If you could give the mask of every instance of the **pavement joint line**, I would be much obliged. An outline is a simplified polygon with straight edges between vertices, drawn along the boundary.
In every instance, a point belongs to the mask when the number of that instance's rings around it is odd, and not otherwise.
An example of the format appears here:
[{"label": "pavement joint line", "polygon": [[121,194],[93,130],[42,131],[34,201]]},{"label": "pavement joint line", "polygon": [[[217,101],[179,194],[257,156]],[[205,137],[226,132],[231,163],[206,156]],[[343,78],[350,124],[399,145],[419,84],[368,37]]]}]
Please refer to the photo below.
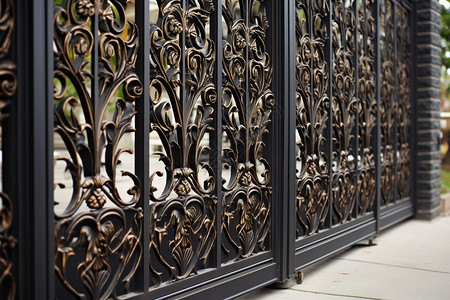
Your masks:
[{"label": "pavement joint line", "polygon": [[394,265],[382,263],[365,261],[361,260],[352,259],[342,258],[332,258],[332,259],[348,261],[364,263],[379,265],[394,267],[402,268],[407,269],[422,271],[437,273],[443,274],[450,275],[450,272],[440,271],[436,270],[432,270],[420,268],[410,267],[398,265]]},{"label": "pavement joint line", "polygon": [[341,297],[352,298],[360,299],[379,300],[384,300],[381,298],[375,298],[362,296],[346,295],[337,294],[333,293],[329,293],[312,291],[296,289],[293,289],[293,290],[301,292],[310,293],[320,295],[325,295]]}]

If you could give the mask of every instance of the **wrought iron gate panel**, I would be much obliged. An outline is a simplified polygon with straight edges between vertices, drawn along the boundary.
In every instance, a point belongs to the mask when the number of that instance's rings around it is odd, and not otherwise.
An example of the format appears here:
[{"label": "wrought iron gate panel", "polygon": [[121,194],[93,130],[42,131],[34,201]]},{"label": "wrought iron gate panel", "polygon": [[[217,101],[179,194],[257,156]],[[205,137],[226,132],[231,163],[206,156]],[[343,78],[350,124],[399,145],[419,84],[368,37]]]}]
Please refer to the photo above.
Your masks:
[{"label": "wrought iron gate panel", "polygon": [[355,9],[357,1],[332,1],[333,24],[332,47],[333,54],[332,101],[331,107],[332,117],[333,145],[331,166],[332,170],[332,182],[333,224],[342,224],[351,219],[356,200],[357,189],[356,182],[357,154],[357,119],[358,101],[356,91],[357,74],[355,66],[357,53],[356,36],[356,14]]},{"label": "wrought iron gate panel", "polygon": [[376,22],[375,18],[377,5],[374,0],[363,1],[359,0],[358,3],[358,56],[358,84],[357,88],[358,94],[358,110],[359,118],[358,123],[359,127],[358,140],[359,147],[358,160],[359,171],[358,178],[358,189],[359,193],[358,206],[358,213],[362,216],[369,212],[373,211],[376,198],[376,131],[377,113],[376,84],[375,56],[376,30]]},{"label": "wrought iron gate panel", "polygon": [[[234,297],[262,286],[291,277],[294,272],[357,242],[378,235],[378,231],[413,214],[412,163],[414,134],[412,130],[414,51],[412,40],[414,4],[407,0],[145,0],[53,0],[41,7],[34,2],[32,11],[17,9],[26,0],[0,0],[0,285],[0,299],[27,299],[42,291],[42,298],[73,299],[138,299]],[[25,275],[30,262],[34,273]],[[17,209],[32,204],[33,210]],[[18,22],[27,15],[30,21]]]},{"label": "wrought iron gate panel", "polygon": [[[301,101],[308,96],[307,91],[310,84],[314,86],[314,100],[307,106],[301,102],[297,109],[297,127],[300,131],[297,143],[302,151],[297,156],[300,168],[305,168],[308,155],[308,151],[302,150],[311,148],[319,153],[312,156],[317,162],[309,171],[321,170],[323,179],[327,177],[329,171],[331,175],[331,187],[319,185],[316,177],[316,185],[309,187],[311,197],[310,201],[305,201],[302,190],[309,182],[305,177],[299,178],[297,203],[304,203],[298,206],[297,216],[304,225],[307,219],[317,222],[312,233],[316,232],[320,224],[323,229],[330,228],[337,224],[343,224],[359,215],[363,216],[371,209],[375,199],[375,175],[374,146],[375,140],[372,135],[376,122],[375,72],[374,65],[374,45],[375,33],[373,11],[377,8],[372,1],[346,1],[318,2],[322,6],[310,1],[297,1],[297,44],[308,45],[311,33],[318,36],[316,50],[312,45],[310,50],[313,64],[323,66],[322,70],[312,69],[312,80],[307,79],[309,67],[304,65],[305,57],[300,51],[297,55],[297,98]],[[309,106],[314,107],[312,115],[313,122],[304,121]],[[332,141],[326,141],[332,129]],[[327,28],[334,28],[331,37]],[[328,74],[327,64],[331,64],[332,68]],[[313,217],[305,218],[307,210]],[[321,164],[320,170],[315,165]],[[307,7],[312,7],[311,13]],[[328,94],[332,95],[330,102]]]},{"label": "wrought iron gate panel", "polygon": [[0,298],[11,300],[16,298],[16,274],[17,266],[16,259],[18,247],[18,242],[12,231],[13,222],[16,223],[14,209],[17,209],[16,201],[12,198],[11,187],[8,177],[12,175],[8,171],[8,168],[12,166],[6,162],[11,159],[11,151],[14,151],[14,141],[12,128],[14,124],[11,119],[12,103],[15,99],[18,86],[16,71],[16,58],[13,53],[16,51],[16,29],[15,6],[13,1],[7,0],[0,1]]},{"label": "wrought iron gate panel", "polygon": [[382,154],[381,158],[382,164],[382,198],[384,206],[409,198],[410,194],[410,175],[411,171],[410,136],[411,101],[410,96],[410,45],[410,14],[406,8],[387,0],[380,3],[381,33],[380,47],[382,71],[381,78],[381,98]]},{"label": "wrought iron gate panel", "polygon": [[380,71],[380,99],[381,151],[380,155],[381,175],[381,199],[379,225],[381,229],[385,228],[405,218],[414,214],[414,207],[411,195],[411,149],[412,139],[411,130],[412,106],[413,100],[411,96],[413,89],[411,82],[412,61],[411,32],[413,27],[411,2],[405,1],[395,1],[385,0],[379,2],[380,30],[380,45],[379,49]]},{"label": "wrought iron gate panel", "polygon": [[[297,212],[295,255],[295,268],[299,269],[367,237],[375,236],[380,229],[412,214],[412,204],[409,195],[411,175],[410,142],[411,118],[410,79],[409,75],[411,64],[409,3],[402,1],[378,1],[366,0],[332,1],[306,1],[296,0],[296,62],[297,116],[296,122],[297,166]],[[403,205],[387,207],[388,203],[393,203],[404,198]],[[386,207],[380,210],[379,197]],[[381,170],[380,185],[376,183]],[[378,64],[382,71],[377,75]],[[380,93],[376,90],[380,81]],[[378,138],[381,133],[381,148]]]},{"label": "wrought iron gate panel", "polygon": [[[150,162],[151,173],[150,180],[150,265],[152,284],[157,285],[164,281],[183,280],[193,273],[210,266],[209,256],[215,242],[218,230],[215,226],[217,199],[215,192],[216,176],[210,164],[210,136],[215,130],[212,126],[212,118],[217,100],[217,92],[212,80],[216,56],[216,46],[204,29],[209,25],[210,14],[214,8],[210,1],[189,1],[185,4],[181,1],[164,1],[149,9],[158,10],[158,16],[150,25],[150,70],[151,74],[150,91],[150,133],[156,133],[164,150],[150,154],[158,157],[163,164],[164,169],[152,166],[154,162]],[[165,176],[165,182],[156,179]]]},{"label": "wrought iron gate panel", "polygon": [[[296,73],[297,91],[296,95],[297,111],[296,121],[297,167],[297,197],[296,202],[297,226],[297,237],[313,235],[320,228],[324,228],[326,219],[329,214],[329,190],[330,180],[328,167],[330,160],[329,151],[325,148],[329,145],[328,137],[330,100],[328,95],[329,69],[328,61],[324,49],[329,36],[329,29],[326,22],[329,11],[328,3],[322,2],[319,6],[307,1],[296,1],[296,41],[297,45],[296,64]],[[314,27],[315,22],[319,22],[320,27]]]},{"label": "wrought iron gate panel", "polygon": [[223,83],[222,98],[223,158],[222,241],[222,262],[246,258],[257,252],[270,250],[272,191],[270,184],[270,168],[265,149],[266,136],[269,132],[272,108],[276,102],[271,90],[272,72],[270,57],[265,48],[266,32],[269,25],[263,0],[247,0],[243,1],[225,0],[222,11],[226,27],[223,48]]},{"label": "wrought iron gate panel", "polygon": [[[133,132],[134,102],[142,92],[142,86],[135,72],[138,43],[138,29],[135,23],[126,19],[127,4],[117,1],[86,1],[56,0],[54,4],[54,49],[55,53],[54,78],[55,85],[54,100],[54,132],[62,139],[66,151],[55,155],[55,250],[54,267],[58,278],[56,292],[58,298],[76,297],[94,299],[103,299],[128,293],[136,271],[141,261],[142,209],[139,202],[141,182],[133,172],[120,165],[120,161],[127,153],[133,154],[133,147],[123,147],[122,140]],[[58,166],[61,162],[64,166],[63,172],[70,174],[69,184],[59,180]],[[128,178],[125,191],[120,185],[120,177]],[[61,192],[69,189],[73,189],[67,193]]]},{"label": "wrought iron gate panel", "polygon": [[381,76],[381,127],[382,153],[381,157],[382,169],[382,199],[384,206],[394,201],[395,197],[395,112],[396,108],[394,99],[395,95],[395,78],[394,57],[395,53],[394,26],[393,14],[394,6],[390,0],[381,1],[380,7],[381,29],[380,46],[382,71]]},{"label": "wrought iron gate panel", "polygon": [[[146,5],[132,1],[115,1],[55,0],[53,10],[54,77],[55,181],[54,197],[56,294],[58,298],[76,297],[104,299],[148,290],[155,298],[172,293],[182,287],[251,266],[266,266],[268,280],[276,281],[275,266],[271,259],[272,193],[268,153],[265,149],[270,135],[271,113],[275,98],[272,92],[272,67],[265,43],[269,24],[264,1],[255,0],[235,1],[185,0],[150,1]],[[220,39],[211,24],[221,24],[226,31]],[[141,56],[148,50],[148,66],[136,66],[136,62],[146,62]],[[148,24],[148,38],[142,35],[142,24]],[[137,10],[149,8],[148,18]],[[148,49],[140,49],[142,40],[144,45],[148,42]],[[141,150],[150,144],[148,154]]]},{"label": "wrought iron gate panel", "polygon": [[410,197],[411,155],[410,143],[411,121],[411,117],[410,80],[411,57],[410,40],[410,21],[409,12],[401,6],[396,6],[396,13],[397,47],[397,89],[396,87],[398,105],[396,114],[397,118],[396,124],[397,128],[397,179],[397,200],[403,200]]}]

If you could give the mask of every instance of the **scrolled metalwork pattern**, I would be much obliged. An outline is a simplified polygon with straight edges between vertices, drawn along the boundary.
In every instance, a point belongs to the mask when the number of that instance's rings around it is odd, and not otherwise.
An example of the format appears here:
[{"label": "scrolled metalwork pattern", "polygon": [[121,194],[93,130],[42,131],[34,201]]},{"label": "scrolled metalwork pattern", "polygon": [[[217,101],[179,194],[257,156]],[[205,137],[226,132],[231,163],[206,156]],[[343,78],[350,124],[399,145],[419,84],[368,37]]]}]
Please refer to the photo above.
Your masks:
[{"label": "scrolled metalwork pattern", "polygon": [[[10,58],[16,21],[14,13],[14,2],[10,0],[1,0],[0,3],[0,137],[2,133],[2,124],[9,116],[8,108],[16,93],[18,85],[16,74],[16,64]],[[12,199],[0,189],[0,298],[10,300],[15,299],[16,293],[16,281],[13,272],[14,253],[17,251],[17,240],[11,233],[11,228],[13,224],[13,204]],[[3,161],[8,158],[3,155]],[[6,142],[0,139],[0,143]],[[0,172],[4,173],[0,166]],[[0,150],[0,159],[2,154]],[[2,177],[0,174],[0,181]]]},{"label": "scrolled metalwork pattern", "polygon": [[358,188],[359,192],[359,214],[364,215],[368,212],[373,210],[376,194],[376,177],[375,154],[374,140],[376,124],[377,111],[376,90],[375,51],[376,29],[374,14],[376,4],[374,0],[361,0],[358,12],[359,16],[358,29],[359,36],[358,41],[359,58],[358,61],[358,89],[359,135],[359,155],[360,159]]},{"label": "scrolled metalwork pattern", "polygon": [[398,102],[396,114],[397,114],[397,199],[402,200],[410,196],[411,154],[410,142],[411,116],[410,89],[410,37],[409,14],[405,8],[397,6],[396,10],[397,44],[397,96]]},{"label": "scrolled metalwork pattern", "polygon": [[[326,1],[316,3],[306,0],[296,1],[296,40],[297,46],[296,69],[297,91],[296,100],[297,162],[297,193],[296,206],[297,218],[301,225],[296,236],[313,235],[323,224],[329,212],[329,195],[328,190],[330,182],[328,171],[329,158],[325,149],[326,136],[329,116],[328,112],[330,103],[329,97],[327,93],[329,81],[329,68],[324,51],[325,44],[329,36],[326,19],[330,9]],[[320,23],[319,27],[312,26]]]},{"label": "scrolled metalwork pattern", "polygon": [[356,163],[357,149],[354,149],[354,143],[356,128],[356,123],[358,102],[356,96],[356,82],[355,63],[354,59],[357,50],[355,40],[355,25],[354,0],[348,1],[336,0],[333,5],[333,77],[332,81],[333,91],[332,105],[333,119],[333,164],[332,191],[334,212],[333,217],[334,221],[342,224],[351,218],[351,214],[355,205],[357,188],[356,183]]},{"label": "scrolled metalwork pattern", "polygon": [[[151,224],[150,235],[150,267],[153,286],[165,281],[175,281],[184,279],[209,265],[209,255],[214,244],[217,232],[215,227],[217,198],[214,194],[216,177],[209,160],[201,157],[208,157],[212,151],[209,145],[211,135],[214,131],[212,124],[212,118],[217,100],[217,92],[212,80],[216,56],[216,46],[207,33],[211,15],[214,10],[214,6],[211,0],[187,1],[166,0],[158,2],[158,20],[150,27],[150,58],[151,62],[150,105],[150,132],[156,133],[162,145],[163,151],[154,153],[164,165],[164,170],[155,170],[150,177]],[[159,177],[165,177],[165,184],[156,184]],[[202,171],[207,174],[206,178],[200,175]]]},{"label": "scrolled metalwork pattern", "polygon": [[396,137],[395,126],[395,122],[397,106],[395,99],[395,50],[395,32],[393,16],[394,8],[392,1],[388,0],[383,0],[380,5],[380,13],[381,33],[380,42],[381,64],[380,100],[381,130],[381,190],[382,202],[385,206],[393,202],[395,198],[395,141]]},{"label": "scrolled metalwork pattern", "polygon": [[267,30],[269,26],[264,0],[225,0],[222,5],[223,17],[226,28],[222,50],[223,63],[222,67],[223,82],[222,99],[223,121],[223,163],[222,234],[222,262],[246,258],[257,252],[270,250],[271,207],[272,191],[270,184],[270,165],[265,156],[265,137],[268,135],[272,109],[276,101],[271,90],[272,76],[272,69],[269,55],[266,51],[265,43]]},{"label": "scrolled metalwork pattern", "polygon": [[[127,21],[125,15],[127,1],[115,0],[65,0],[54,2],[53,36],[55,61],[54,66],[54,132],[61,137],[65,148],[55,159],[55,164],[62,162],[72,181],[72,190],[65,199],[60,192],[55,198],[55,244],[54,267],[58,280],[57,296],[64,299],[70,295],[85,299],[105,299],[130,292],[131,284],[139,264],[142,251],[141,242],[143,213],[138,204],[140,183],[136,175],[128,171],[118,172],[122,154],[134,151],[120,144],[125,134],[133,132],[132,121],[135,114],[134,103],[142,94],[142,86],[135,72],[138,44],[138,30],[136,24]],[[127,194],[131,199],[125,199],[119,191],[117,180],[120,175],[131,181]],[[66,184],[55,182],[55,189],[67,189]],[[112,107],[113,115],[109,117],[106,111]]]}]

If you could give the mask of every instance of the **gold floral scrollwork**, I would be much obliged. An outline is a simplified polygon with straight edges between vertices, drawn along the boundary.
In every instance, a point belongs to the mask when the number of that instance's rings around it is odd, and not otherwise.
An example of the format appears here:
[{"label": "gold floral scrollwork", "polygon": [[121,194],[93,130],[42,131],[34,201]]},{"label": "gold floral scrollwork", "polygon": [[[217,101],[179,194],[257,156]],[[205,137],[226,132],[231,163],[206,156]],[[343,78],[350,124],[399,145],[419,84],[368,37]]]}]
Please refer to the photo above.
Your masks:
[{"label": "gold floral scrollwork", "polygon": [[266,33],[269,25],[264,1],[254,0],[243,1],[233,0],[225,0],[222,5],[225,35],[222,51],[223,62],[222,69],[223,79],[222,102],[223,120],[222,124],[223,134],[223,164],[222,173],[223,177],[222,220],[222,261],[238,260],[248,257],[257,252],[270,250],[271,205],[272,189],[270,185],[270,166],[264,155],[265,137],[269,132],[268,127],[271,121],[271,114],[275,101],[271,88],[272,70],[270,59],[265,47]]},{"label": "gold floral scrollwork", "polygon": [[[313,1],[304,0],[296,2],[296,36],[297,46],[296,69],[297,90],[296,97],[296,109],[297,153],[296,157],[297,163],[297,200],[296,211],[301,228],[297,228],[297,236],[311,235],[317,232],[327,217],[329,204],[328,190],[330,182],[327,172],[329,159],[324,148],[326,140],[327,126],[329,116],[328,112],[330,103],[327,92],[329,79],[328,73],[329,67],[323,50],[329,34],[325,19],[329,12],[328,4],[324,1],[320,4],[313,4]],[[317,21],[320,26],[311,31],[311,23]]]},{"label": "gold floral scrollwork", "polygon": [[354,126],[357,116],[357,101],[355,93],[356,89],[355,79],[356,75],[354,63],[354,56],[356,55],[355,34],[355,29],[354,0],[350,1],[336,0],[333,5],[333,84],[333,97],[332,101],[333,121],[333,166],[332,191],[334,212],[333,217],[334,221],[342,224],[350,219],[356,200],[356,149],[353,149],[356,127]]},{"label": "gold floral scrollwork", "polygon": [[385,206],[393,202],[395,198],[395,141],[395,122],[397,105],[395,99],[395,71],[394,67],[395,55],[395,40],[394,33],[393,12],[394,8],[393,3],[389,0],[385,0],[380,7],[380,20],[382,32],[380,42],[381,64],[380,100],[381,132],[381,190],[382,202]]},{"label": "gold floral scrollwork", "polygon": [[[205,200],[198,196],[190,196],[188,197],[154,204],[151,208],[151,220],[152,224],[150,236],[154,238],[150,241],[150,250],[151,258],[159,261],[150,265],[153,284],[157,285],[163,281],[172,281],[184,279],[193,274],[197,274],[197,269],[206,267],[209,254],[214,244],[216,235],[214,226],[215,220],[215,208],[217,203],[208,199]],[[166,269],[166,273],[156,267],[160,265]],[[164,255],[166,250],[171,255]]]},{"label": "gold floral scrollwork", "polygon": [[363,0],[358,11],[359,16],[358,29],[359,36],[358,43],[359,56],[358,65],[358,84],[359,136],[360,159],[358,188],[359,192],[359,215],[364,215],[369,212],[372,211],[376,195],[376,180],[374,136],[375,134],[377,107],[375,77],[376,73],[374,67],[375,60],[374,45],[376,35],[375,26],[375,21],[373,14],[376,6],[374,0]]},{"label": "gold floral scrollwork", "polygon": [[[10,58],[15,25],[14,8],[14,2],[10,0],[1,0],[0,3],[0,138],[2,133],[2,124],[9,116],[8,107],[16,93],[18,85],[16,75],[16,65]],[[0,189],[0,298],[10,300],[15,299],[16,293],[16,283],[13,270],[14,253],[16,252],[17,239],[11,235],[11,228],[13,224],[13,200]],[[3,152],[3,161],[8,158]],[[0,143],[9,142],[1,139],[0,139]]]},{"label": "gold floral scrollwork", "polygon": [[[134,103],[142,94],[142,86],[135,72],[138,44],[138,30],[136,24],[127,21],[125,14],[128,2],[117,0],[64,0],[54,2],[53,36],[54,48],[54,128],[55,136],[59,136],[65,148],[55,158],[55,165],[61,163],[65,165],[65,172],[71,179],[71,187],[62,182],[55,182],[55,237],[56,249],[54,259],[54,268],[58,278],[56,292],[59,299],[74,296],[85,299],[105,299],[131,292],[133,278],[141,259],[142,211],[138,204],[140,183],[136,175],[128,171],[118,172],[122,154],[134,152],[121,143],[125,135],[134,131],[132,125],[135,112]],[[127,200],[119,191],[118,182],[120,177],[129,181]]]},{"label": "gold floral scrollwork", "polygon": [[150,205],[151,215],[149,256],[152,285],[156,286],[163,282],[171,282],[184,279],[209,266],[209,256],[215,242],[217,231],[215,227],[217,198],[214,194],[216,178],[208,157],[213,153],[211,136],[215,129],[212,127],[214,108],[217,103],[217,92],[213,82],[213,76],[216,57],[216,45],[209,36],[208,27],[214,7],[212,0],[188,1],[165,0],[157,2],[158,18],[151,21],[150,34],[150,132],[158,137],[162,150],[151,154],[164,164],[164,169],[152,170],[150,177]]},{"label": "gold floral scrollwork", "polygon": [[410,39],[409,14],[405,9],[398,6],[396,10],[397,32],[397,80],[398,84],[397,95],[398,103],[396,112],[397,116],[397,199],[402,200],[410,196],[411,155],[410,144],[410,124],[411,114],[410,91]]},{"label": "gold floral scrollwork", "polygon": [[[130,212],[112,208],[95,211],[91,213],[78,214],[73,218],[66,218],[56,224],[55,237],[57,244],[57,251],[55,255],[55,269],[58,276],[63,282],[66,288],[79,297],[83,297],[82,293],[75,288],[80,282],[86,289],[92,299],[108,299],[114,291],[109,285],[122,276],[126,267],[133,266],[127,275],[122,279],[128,293],[132,277],[138,267],[142,251],[140,243],[143,216],[141,209],[131,213],[132,218],[125,216]],[[72,259],[82,249],[83,256],[81,261],[76,264],[76,268],[70,268]],[[73,279],[71,272],[77,272],[80,277]],[[133,220],[133,224],[127,224],[127,220]],[[133,228],[141,228],[136,232]],[[112,264],[113,260],[116,264]]]}]

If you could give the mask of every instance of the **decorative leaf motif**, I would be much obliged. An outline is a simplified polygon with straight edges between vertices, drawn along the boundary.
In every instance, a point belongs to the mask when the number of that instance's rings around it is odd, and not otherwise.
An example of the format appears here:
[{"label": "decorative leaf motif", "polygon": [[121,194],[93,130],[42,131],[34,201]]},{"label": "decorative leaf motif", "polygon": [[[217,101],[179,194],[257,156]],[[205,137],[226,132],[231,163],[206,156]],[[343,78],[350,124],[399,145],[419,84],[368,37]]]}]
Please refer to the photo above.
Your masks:
[{"label": "decorative leaf motif", "polygon": [[[161,282],[182,280],[208,266],[209,255],[215,241],[216,233],[215,225],[217,198],[213,194],[215,187],[215,176],[213,168],[205,158],[211,154],[209,135],[215,130],[212,126],[214,109],[217,101],[217,92],[212,80],[216,56],[216,46],[207,33],[207,29],[213,7],[211,0],[189,1],[186,7],[179,1],[158,1],[159,13],[158,20],[150,27],[150,70],[151,74],[150,91],[150,132],[156,133],[164,150],[154,153],[164,165],[164,170],[154,170],[150,177],[151,222],[150,239],[150,268],[153,284],[158,286]],[[165,184],[157,184],[159,177],[165,177]],[[207,174],[205,179],[202,172]]]},{"label": "decorative leaf motif", "polygon": [[[135,175],[127,172],[121,175],[129,177],[134,183],[129,193],[133,198],[129,201],[124,201],[119,195],[116,185],[116,168],[122,153],[127,152],[131,153],[132,149],[120,149],[119,144],[124,134],[135,131],[130,124],[135,114],[133,102],[142,94],[142,88],[138,78],[133,72],[136,60],[137,40],[137,29],[135,23],[126,23],[122,18],[119,25],[115,20],[112,26],[114,34],[110,32],[101,32],[99,39],[100,54],[99,63],[99,94],[100,106],[96,104],[96,98],[92,96],[85,79],[94,76],[86,69],[93,64],[86,59],[92,55],[92,49],[93,37],[86,25],[89,19],[84,20],[84,25],[80,21],[73,24],[60,21],[68,18],[76,20],[79,16],[69,9],[63,10],[70,7],[73,1],[66,1],[55,9],[54,40],[58,58],[55,64],[55,81],[59,83],[60,88],[55,90],[55,132],[59,134],[67,147],[70,157],[57,157],[55,161],[64,161],[70,171],[74,184],[72,196],[69,203],[58,218],[71,217],[85,201],[89,205],[87,200],[93,197],[106,197],[116,205],[122,208],[135,204],[139,197],[139,181]],[[111,121],[102,121],[106,108],[111,101],[116,101],[114,115]],[[85,52],[80,55],[71,51],[71,45],[79,43],[80,40],[87,44]],[[105,167],[107,174],[100,174],[100,161],[103,151],[105,155]],[[78,114],[74,111],[80,106],[86,123],[80,123]],[[128,28],[129,32],[129,40],[125,40],[117,35]],[[68,85],[73,85],[76,90],[76,97],[69,95]],[[120,98],[116,99],[114,95],[119,88],[124,95],[124,99]],[[120,3],[116,3],[116,10],[125,10]],[[111,4],[101,3],[105,10],[111,8]],[[115,62],[113,71],[111,64],[113,56]],[[108,48],[113,49],[109,54],[105,54]],[[89,3],[81,1],[87,8]],[[95,116],[95,112],[100,112],[100,116]],[[70,114],[65,113],[70,110]]]},{"label": "decorative leaf motif", "polygon": [[275,104],[274,96],[271,90],[272,76],[272,69],[269,56],[265,48],[266,33],[268,25],[264,1],[252,0],[247,1],[227,0],[222,3],[223,17],[226,23],[228,35],[224,41],[222,50],[223,60],[222,120],[223,138],[223,166],[222,170],[223,180],[222,191],[224,192],[222,200],[222,245],[223,261],[247,258],[256,252],[269,250],[270,214],[271,206],[270,167],[268,161],[264,158],[265,142],[265,137],[269,132],[268,127],[271,121],[272,108]]},{"label": "decorative leaf motif", "polygon": [[[141,210],[122,210],[114,208],[109,208],[87,213],[81,213],[72,218],[66,218],[56,224],[55,237],[57,248],[54,259],[56,274],[68,290],[78,297],[87,297],[87,295],[75,289],[77,282],[69,273],[76,271],[82,284],[92,299],[107,299],[115,292],[113,289],[127,266],[131,266],[131,270],[122,279],[126,289],[129,293],[131,279],[138,266],[142,252],[140,241],[143,214]],[[84,261],[75,261],[75,255],[79,252],[83,254]],[[127,224],[129,219],[133,220],[133,224]],[[134,232],[134,227],[139,228],[138,232]],[[112,266],[111,261],[118,262]],[[132,260],[138,260],[131,265]],[[127,214],[131,214],[131,219]]]},{"label": "decorative leaf motif", "polygon": [[376,177],[373,136],[377,134],[374,130],[376,126],[377,103],[376,100],[376,84],[374,62],[374,44],[376,39],[375,22],[373,15],[376,5],[373,0],[367,0],[363,2],[358,11],[359,16],[358,29],[358,33],[362,38],[358,39],[358,51],[359,55],[358,66],[358,92],[359,130],[359,145],[360,149],[359,154],[361,158],[358,182],[359,198],[359,214],[364,216],[367,212],[372,211],[376,195]]},{"label": "decorative leaf motif", "polygon": [[395,47],[393,16],[393,12],[395,8],[393,4],[390,0],[386,0],[380,9],[381,26],[384,34],[381,38],[380,44],[381,60],[381,79],[380,104],[381,126],[381,142],[382,146],[381,153],[381,182],[382,186],[381,191],[383,204],[388,205],[394,201],[395,197],[395,153],[394,148],[396,136],[394,124],[397,107],[395,99],[395,79],[394,75]]},{"label": "decorative leaf motif", "polygon": [[[57,293],[64,293],[63,289],[80,298],[105,299],[122,292],[129,293],[130,285],[140,261],[140,247],[142,210],[137,206],[140,196],[140,181],[134,173],[124,171],[118,175],[118,165],[123,153],[132,153],[132,149],[122,148],[121,143],[126,133],[135,132],[132,123],[135,115],[134,102],[142,95],[142,86],[135,72],[138,44],[138,30],[136,24],[127,21],[125,17],[126,2],[119,0],[102,0],[93,2],[89,0],[63,0],[54,3],[54,48],[55,53],[54,76],[55,87],[54,96],[54,130],[61,138],[68,153],[55,157],[55,163],[64,162],[73,184],[70,199],[55,198],[55,233],[56,249],[54,267],[62,288],[57,288]],[[129,200],[123,199],[117,187],[117,176],[128,177],[133,184],[128,190]],[[77,270],[78,278],[67,276],[67,269]],[[106,112],[111,105],[115,111],[108,120]],[[55,189],[66,189],[65,184],[54,182]],[[98,14],[98,32],[94,32],[95,14]],[[97,40],[98,48],[94,48]]]},{"label": "decorative leaf motif", "polygon": [[[150,268],[153,278],[154,284],[156,285],[166,280],[172,281],[185,279],[192,274],[196,274],[199,267],[206,267],[209,254],[215,241],[216,233],[214,226],[215,220],[216,207],[217,203],[209,199],[204,199],[198,196],[190,196],[179,199],[174,199],[169,201],[156,203],[151,206],[152,226],[150,234],[152,238],[150,241],[150,251],[151,257],[160,263],[151,263]],[[163,255],[162,249],[166,247],[167,244],[171,254],[170,258]],[[159,265],[165,268],[170,274],[156,270]],[[175,265],[168,263],[173,260]]]},{"label": "decorative leaf motif", "polygon": [[[296,34],[297,44],[296,71],[297,89],[296,98],[297,115],[296,119],[297,145],[297,175],[297,191],[296,204],[297,217],[301,228],[297,228],[297,236],[312,235],[319,230],[328,214],[328,189],[329,185],[328,166],[329,159],[324,148],[326,140],[328,118],[329,98],[327,92],[329,67],[323,49],[328,37],[328,30],[325,19],[329,12],[329,8],[325,2],[321,4],[306,0],[296,2]],[[311,29],[312,22],[316,22],[321,20],[319,28]]]},{"label": "decorative leaf motif", "polygon": [[397,6],[396,12],[397,30],[397,92],[397,96],[398,102],[396,114],[397,118],[397,190],[397,199],[402,200],[410,196],[411,151],[410,148],[410,126],[411,114],[410,91],[410,38],[409,15],[405,9]]},{"label": "decorative leaf motif", "polygon": [[355,35],[355,18],[353,10],[355,0],[348,1],[336,0],[333,5],[333,98],[332,102],[333,120],[333,163],[332,168],[333,172],[332,185],[333,206],[334,210],[333,218],[335,222],[342,224],[350,219],[356,200],[356,165],[357,155],[353,143],[355,139],[355,133],[357,129],[354,125],[357,117],[357,106],[355,76],[355,67],[353,62],[353,58],[356,54]]}]

